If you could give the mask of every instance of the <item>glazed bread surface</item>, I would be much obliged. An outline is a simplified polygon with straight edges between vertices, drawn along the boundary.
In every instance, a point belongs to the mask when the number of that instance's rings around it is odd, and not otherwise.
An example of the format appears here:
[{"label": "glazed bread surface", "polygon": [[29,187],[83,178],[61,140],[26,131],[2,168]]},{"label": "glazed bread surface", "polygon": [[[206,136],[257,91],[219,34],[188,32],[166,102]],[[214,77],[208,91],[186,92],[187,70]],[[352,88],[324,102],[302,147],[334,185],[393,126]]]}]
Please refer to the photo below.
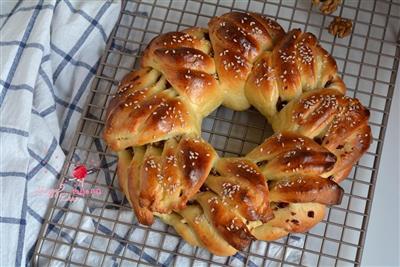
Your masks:
[{"label": "glazed bread surface", "polygon": [[[346,88],[338,73],[335,60],[319,43],[313,34],[294,29],[286,33],[276,21],[254,13],[231,12],[211,19],[207,28],[194,27],[181,31],[166,33],[154,38],[145,49],[138,69],[131,72],[122,80],[115,95],[108,104],[103,136],[108,146],[118,153],[118,177],[120,186],[140,223],[151,226],[155,216],[170,225],[191,245],[205,248],[214,254],[223,256],[232,255],[248,246],[252,240],[275,240],[291,233],[305,232],[324,218],[326,206],[340,204],[344,192],[339,183],[348,176],[353,166],[367,150],[371,142],[371,130],[368,124],[369,112],[357,99],[345,96]],[[221,105],[240,111],[253,106],[266,117],[276,133],[246,155],[236,158],[219,157],[213,147],[201,138],[201,121]]]}]

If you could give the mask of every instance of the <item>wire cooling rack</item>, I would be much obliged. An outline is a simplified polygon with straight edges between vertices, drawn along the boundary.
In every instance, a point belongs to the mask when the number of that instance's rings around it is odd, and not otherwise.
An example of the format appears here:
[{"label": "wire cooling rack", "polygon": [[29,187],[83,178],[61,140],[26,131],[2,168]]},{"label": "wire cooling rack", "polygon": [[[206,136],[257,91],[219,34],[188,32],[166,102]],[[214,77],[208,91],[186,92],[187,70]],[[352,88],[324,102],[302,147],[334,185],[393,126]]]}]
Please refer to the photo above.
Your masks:
[{"label": "wire cooling rack", "polygon": [[[399,29],[400,25],[400,1],[345,1],[332,16],[323,16],[317,8],[311,6],[311,0],[295,1],[286,0],[254,1],[213,0],[199,1],[160,0],[156,1],[126,1],[122,3],[122,10],[116,26],[110,38],[93,82],[86,109],[82,118],[61,175],[61,183],[65,185],[64,191],[72,190],[72,184],[67,181],[77,161],[89,165],[95,160],[101,166],[85,180],[85,188],[98,190],[90,196],[76,196],[76,201],[67,201],[60,193],[51,204],[38,240],[33,259],[34,265],[45,266],[119,266],[146,265],[177,266],[222,266],[321,265],[360,265],[377,174],[400,55]],[[231,257],[217,257],[201,249],[191,247],[179,238],[171,228],[159,222],[150,227],[137,224],[130,207],[124,199],[116,181],[116,155],[108,149],[101,137],[107,103],[122,77],[133,68],[137,67],[140,54],[152,38],[164,32],[179,30],[192,26],[205,26],[211,17],[222,14],[231,10],[252,11],[261,13],[276,19],[286,29],[299,28],[314,33],[323,45],[336,59],[342,76],[348,88],[348,95],[359,98],[371,111],[370,123],[373,133],[373,142],[369,150],[353,169],[348,178],[341,184],[346,193],[340,206],[331,207],[322,222],[307,233],[294,235],[272,242],[255,241],[246,250]],[[272,133],[271,129],[262,116],[252,109],[242,112],[237,112],[221,107],[204,120],[202,131],[203,137],[213,145],[221,156],[237,156],[245,154]],[[335,39],[325,29],[335,14],[353,20],[353,34],[343,39]]]}]

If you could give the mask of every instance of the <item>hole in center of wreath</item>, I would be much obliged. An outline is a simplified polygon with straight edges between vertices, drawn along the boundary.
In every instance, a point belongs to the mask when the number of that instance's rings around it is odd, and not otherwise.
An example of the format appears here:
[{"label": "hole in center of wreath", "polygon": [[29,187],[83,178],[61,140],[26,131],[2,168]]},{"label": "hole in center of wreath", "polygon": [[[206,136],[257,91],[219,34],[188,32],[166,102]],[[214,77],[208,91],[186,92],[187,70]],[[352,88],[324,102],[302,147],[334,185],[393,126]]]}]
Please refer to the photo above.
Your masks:
[{"label": "hole in center of wreath", "polygon": [[229,157],[233,157],[244,156],[254,148],[263,142],[267,138],[274,134],[272,127],[264,116],[252,107],[244,111],[235,111],[225,107],[221,106],[203,120],[202,127],[202,137],[211,144],[220,156]]}]

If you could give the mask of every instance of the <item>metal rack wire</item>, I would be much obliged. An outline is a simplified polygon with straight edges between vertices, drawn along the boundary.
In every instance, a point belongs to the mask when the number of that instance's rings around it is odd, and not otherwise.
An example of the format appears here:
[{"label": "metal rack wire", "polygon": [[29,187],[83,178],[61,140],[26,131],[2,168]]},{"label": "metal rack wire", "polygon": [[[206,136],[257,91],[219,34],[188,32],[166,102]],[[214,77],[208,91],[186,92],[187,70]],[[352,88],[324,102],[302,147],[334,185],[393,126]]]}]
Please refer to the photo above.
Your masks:
[{"label": "metal rack wire", "polygon": [[[85,180],[87,187],[100,189],[104,194],[78,197],[78,202],[67,202],[58,196],[51,204],[38,240],[33,259],[35,265],[101,266],[138,264],[170,266],[175,265],[223,266],[230,265],[245,266],[288,265],[360,265],[382,148],[400,57],[400,1],[345,1],[334,14],[351,19],[354,26],[353,35],[344,39],[337,39],[328,34],[326,28],[333,16],[324,16],[306,0],[300,1],[276,0],[272,1],[196,0],[182,1],[178,0],[140,1],[123,1],[121,14],[109,40],[91,89],[86,108],[61,174],[60,183],[65,183],[69,189],[67,180],[78,156],[81,163],[88,164],[96,158],[102,167]],[[323,46],[336,58],[340,72],[348,88],[348,94],[361,100],[371,111],[370,123],[373,133],[373,143],[367,153],[353,169],[349,177],[341,184],[346,192],[341,205],[329,208],[324,220],[307,233],[294,235],[272,242],[254,241],[247,250],[230,257],[217,257],[201,249],[193,248],[181,241],[173,230],[158,221],[151,228],[137,224],[129,206],[124,199],[116,181],[116,157],[107,147],[101,137],[107,103],[122,77],[138,64],[140,53],[152,38],[163,32],[179,30],[192,26],[205,26],[210,18],[232,10],[259,12],[276,19],[285,29],[300,28],[315,34]],[[261,114],[252,109],[242,112],[237,112],[221,107],[204,120],[202,127],[202,136],[214,146],[221,156],[236,156],[245,154],[273,132]]]}]

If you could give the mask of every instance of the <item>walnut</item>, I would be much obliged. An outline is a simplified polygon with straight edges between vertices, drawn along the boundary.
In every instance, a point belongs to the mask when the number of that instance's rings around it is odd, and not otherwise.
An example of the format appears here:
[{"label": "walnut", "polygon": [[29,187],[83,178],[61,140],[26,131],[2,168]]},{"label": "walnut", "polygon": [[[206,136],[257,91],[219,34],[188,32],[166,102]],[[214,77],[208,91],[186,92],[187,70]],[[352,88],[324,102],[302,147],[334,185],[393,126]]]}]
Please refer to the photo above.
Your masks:
[{"label": "walnut", "polygon": [[333,21],[330,24],[328,28],[329,33],[332,33],[330,34],[340,37],[338,38],[343,38],[347,36],[351,33],[352,29],[352,22],[351,20],[338,17],[335,17]]},{"label": "walnut", "polygon": [[312,0],[312,4],[318,6],[319,4],[319,8],[322,13],[326,14],[330,14],[334,12],[341,3],[341,0]]}]

